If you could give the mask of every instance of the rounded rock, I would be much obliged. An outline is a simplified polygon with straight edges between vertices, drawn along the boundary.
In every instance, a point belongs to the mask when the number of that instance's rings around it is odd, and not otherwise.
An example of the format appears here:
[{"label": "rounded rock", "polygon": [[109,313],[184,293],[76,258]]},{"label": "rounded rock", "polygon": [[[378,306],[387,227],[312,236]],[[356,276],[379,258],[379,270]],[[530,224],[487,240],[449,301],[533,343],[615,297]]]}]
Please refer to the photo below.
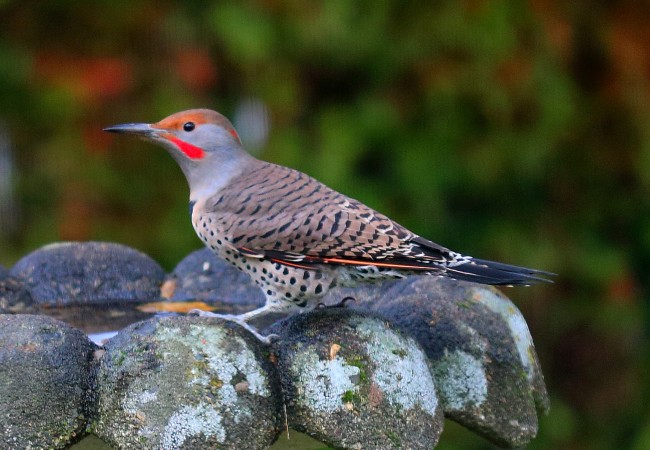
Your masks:
[{"label": "rounded rock", "polygon": [[[445,414],[449,418],[474,431],[495,444],[506,447],[526,446],[536,435],[538,430],[538,414],[548,412],[549,402],[539,363],[526,322],[516,306],[496,288],[435,277],[416,276],[384,284],[383,291],[378,291],[376,286],[363,287],[352,292],[357,301],[351,308],[363,310],[369,309],[389,319],[396,327],[417,339],[432,362],[434,376]],[[338,296],[350,293],[345,290],[338,292]]]},{"label": "rounded rock", "polygon": [[24,283],[36,304],[71,304],[142,301],[156,300],[160,298],[160,290],[165,274],[162,268],[148,256],[124,245],[98,242],[67,242],[48,245],[25,256],[11,269],[10,274]]},{"label": "rounded rock", "polygon": [[430,449],[436,445],[443,423],[442,412],[426,356],[415,340],[390,329],[390,325],[382,320],[353,312],[342,308],[321,308],[312,312],[292,317],[272,327],[273,331],[281,337],[274,345],[285,399],[289,426],[337,448],[356,449],[389,449],[393,448]]},{"label": "rounded rock", "polygon": [[224,304],[225,312],[232,314],[237,314],[249,309],[253,309],[264,305],[265,298],[261,290],[252,283],[249,276],[215,255],[207,248],[192,252],[179,263],[173,271],[170,278],[175,284],[173,292],[169,299],[175,301],[200,300]]},{"label": "rounded rock", "polygon": [[19,312],[25,312],[26,309],[34,303],[29,293],[26,289],[23,283],[10,276],[8,270],[0,266],[0,313]]},{"label": "rounded rock", "polygon": [[127,327],[105,345],[106,352],[102,358],[98,377],[99,393],[99,409],[94,429],[98,436],[120,448],[139,449],[178,449],[182,448],[203,449],[265,449],[276,439],[280,430],[280,407],[276,373],[261,344],[249,333],[238,325],[218,319],[195,317],[167,317],[147,320]]},{"label": "rounded rock", "polygon": [[97,363],[94,357],[96,348],[80,330],[75,329],[60,321],[44,316],[22,315],[0,315],[0,448],[63,448],[83,432],[95,406],[94,375]]}]

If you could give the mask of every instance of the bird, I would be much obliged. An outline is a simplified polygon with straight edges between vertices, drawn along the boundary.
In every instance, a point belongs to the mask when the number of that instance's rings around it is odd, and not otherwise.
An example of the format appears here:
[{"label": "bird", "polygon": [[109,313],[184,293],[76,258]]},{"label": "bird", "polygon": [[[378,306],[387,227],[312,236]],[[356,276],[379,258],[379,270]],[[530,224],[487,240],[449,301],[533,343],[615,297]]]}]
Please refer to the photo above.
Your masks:
[{"label": "bird", "polygon": [[550,281],[552,273],[467,256],[444,247],[409,230],[395,221],[359,201],[342,194],[300,171],[255,158],[244,149],[241,139],[230,121],[220,113],[207,109],[193,109],[173,114],[155,123],[127,123],[107,127],[103,131],[133,135],[160,145],[175,159],[186,178],[190,189],[189,207],[192,224],[198,236],[213,253],[247,274],[264,293],[266,301],[262,307],[239,315],[228,315],[203,312],[199,314],[216,316],[239,323],[265,343],[269,340],[247,322],[274,312],[292,314],[310,310],[321,304],[320,299],[335,286],[353,287],[363,282],[376,282],[419,274],[440,276],[487,285],[528,285]]}]

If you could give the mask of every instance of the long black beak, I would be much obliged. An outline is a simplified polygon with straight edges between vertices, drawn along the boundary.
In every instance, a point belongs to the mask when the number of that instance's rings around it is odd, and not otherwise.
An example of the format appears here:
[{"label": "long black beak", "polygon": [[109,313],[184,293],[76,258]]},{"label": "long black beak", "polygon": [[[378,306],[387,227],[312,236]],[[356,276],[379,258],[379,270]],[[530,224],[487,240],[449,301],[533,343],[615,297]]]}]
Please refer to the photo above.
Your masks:
[{"label": "long black beak", "polygon": [[149,136],[155,133],[157,130],[148,124],[144,123],[129,123],[127,124],[120,124],[108,127],[103,129],[103,131],[118,133],[130,134],[142,136]]}]

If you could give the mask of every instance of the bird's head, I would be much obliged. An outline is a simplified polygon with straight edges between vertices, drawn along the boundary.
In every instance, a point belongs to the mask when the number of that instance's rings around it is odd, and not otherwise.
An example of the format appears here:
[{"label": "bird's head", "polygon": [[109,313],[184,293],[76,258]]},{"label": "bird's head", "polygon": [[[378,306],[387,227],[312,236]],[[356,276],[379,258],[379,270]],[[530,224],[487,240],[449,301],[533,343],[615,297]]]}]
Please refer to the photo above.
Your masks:
[{"label": "bird's head", "polygon": [[173,114],[155,123],[130,123],[117,125],[105,128],[104,131],[134,135],[161,145],[173,156],[185,174],[193,194],[200,190],[208,189],[217,190],[233,176],[240,171],[244,160],[252,159],[243,149],[238,134],[228,119],[215,111],[204,109],[193,109]]}]

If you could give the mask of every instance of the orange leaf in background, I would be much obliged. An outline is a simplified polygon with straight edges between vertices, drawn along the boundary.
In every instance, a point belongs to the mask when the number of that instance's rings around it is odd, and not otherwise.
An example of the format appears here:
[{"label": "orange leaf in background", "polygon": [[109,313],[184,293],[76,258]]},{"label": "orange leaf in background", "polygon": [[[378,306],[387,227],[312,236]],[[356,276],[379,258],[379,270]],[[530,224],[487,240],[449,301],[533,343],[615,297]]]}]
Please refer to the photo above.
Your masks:
[{"label": "orange leaf in background", "polygon": [[563,3],[556,0],[531,0],[530,5],[540,22],[545,32],[546,38],[551,45],[559,54],[563,59],[569,59],[572,55],[574,43],[574,30],[570,19],[563,11]]},{"label": "orange leaf in background", "polygon": [[527,82],[531,77],[533,70],[533,60],[522,54],[516,54],[498,63],[496,75],[499,81],[505,86],[511,88],[516,87]]},{"label": "orange leaf in background", "polygon": [[179,77],[188,87],[198,90],[207,90],[216,84],[218,77],[218,72],[216,66],[208,54],[204,50],[183,48],[176,56],[176,65],[175,70]]},{"label": "orange leaf in background", "polygon": [[93,103],[99,100],[118,96],[126,92],[132,84],[133,78],[133,69],[130,63],[123,59],[111,57],[88,58],[71,56],[53,53],[46,53],[35,56],[34,75],[36,79],[68,90],[81,101]]},{"label": "orange leaf in background", "polygon": [[629,10],[622,9],[617,12],[611,25],[608,29],[607,40],[609,47],[609,52],[617,76],[622,86],[627,87],[631,80],[642,81],[647,86],[650,81],[650,54],[647,50],[650,46],[650,27],[645,17],[630,6]]},{"label": "orange leaf in background", "polygon": [[102,58],[84,61],[80,66],[83,70],[82,74],[81,81],[89,92],[95,94],[99,97],[114,97],[123,93],[130,87],[132,80],[132,68],[126,61],[116,58]]},{"label": "orange leaf in background", "polygon": [[634,304],[638,297],[636,284],[633,277],[630,273],[626,273],[621,275],[621,276],[610,281],[607,286],[607,292],[608,294],[606,298],[612,303],[623,304]]}]

